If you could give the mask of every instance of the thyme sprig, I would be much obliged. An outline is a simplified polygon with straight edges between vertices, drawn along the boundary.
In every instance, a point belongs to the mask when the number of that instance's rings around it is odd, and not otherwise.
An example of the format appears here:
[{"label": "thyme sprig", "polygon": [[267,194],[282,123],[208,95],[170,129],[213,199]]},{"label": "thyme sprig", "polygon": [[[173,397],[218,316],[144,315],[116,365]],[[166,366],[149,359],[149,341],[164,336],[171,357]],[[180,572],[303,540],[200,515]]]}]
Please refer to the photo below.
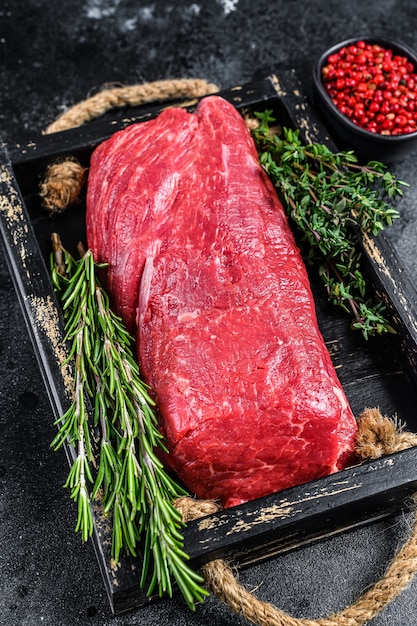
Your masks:
[{"label": "thyme sprig", "polygon": [[[50,445],[57,450],[65,443],[76,446],[77,454],[65,484],[78,506],[76,529],[86,541],[93,533],[92,501],[99,498],[106,514],[112,515],[112,556],[117,563],[124,548],[135,557],[139,542],[143,545],[142,587],[147,586],[147,594],[172,595],[174,580],[191,609],[209,593],[202,587],[203,579],[187,565],[188,557],[183,548],[182,517],[172,503],[185,492],[165,470],[156,453],[157,448],[165,449],[163,438],[157,426],[153,400],[142,378],[132,351],[133,340],[110,307],[108,296],[101,285],[96,272],[103,266],[95,265],[91,251],[84,252],[77,262],[55,237],[55,252],[51,256],[51,272],[53,285],[62,305],[65,319],[65,339],[70,345],[68,360],[74,359],[74,400],[64,416],[57,420],[59,431]],[[98,451],[93,450],[92,432],[99,433]],[[86,406],[90,397],[91,411]]]},{"label": "thyme sprig", "polygon": [[363,271],[362,255],[354,228],[359,228],[362,232],[376,235],[399,217],[398,211],[389,203],[395,198],[403,195],[402,187],[408,184],[395,178],[382,163],[375,161],[360,166],[353,152],[333,152],[322,144],[303,145],[299,138],[299,131],[283,128],[281,136],[271,130],[275,120],[270,110],[256,114],[258,123],[251,131],[258,149],[260,162],[276,187],[288,214],[294,223],[303,241],[307,243],[307,261],[318,263],[320,275],[331,302],[353,315],[352,328],[360,330],[365,338],[371,336],[394,331],[385,315],[385,307],[381,302],[372,302]]}]

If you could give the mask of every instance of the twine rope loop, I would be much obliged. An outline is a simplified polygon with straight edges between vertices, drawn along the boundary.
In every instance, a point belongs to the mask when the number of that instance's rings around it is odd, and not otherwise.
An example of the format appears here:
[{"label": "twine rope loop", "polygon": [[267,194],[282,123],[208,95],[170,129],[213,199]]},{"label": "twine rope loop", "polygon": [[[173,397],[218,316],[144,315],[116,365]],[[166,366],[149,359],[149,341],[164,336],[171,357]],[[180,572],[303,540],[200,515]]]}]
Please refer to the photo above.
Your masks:
[{"label": "twine rope loop", "polygon": [[111,109],[129,106],[139,106],[147,103],[186,98],[196,98],[212,93],[218,90],[217,86],[202,79],[174,79],[157,81],[141,84],[105,89],[72,107],[46,128],[45,135],[77,127],[102,115]]}]

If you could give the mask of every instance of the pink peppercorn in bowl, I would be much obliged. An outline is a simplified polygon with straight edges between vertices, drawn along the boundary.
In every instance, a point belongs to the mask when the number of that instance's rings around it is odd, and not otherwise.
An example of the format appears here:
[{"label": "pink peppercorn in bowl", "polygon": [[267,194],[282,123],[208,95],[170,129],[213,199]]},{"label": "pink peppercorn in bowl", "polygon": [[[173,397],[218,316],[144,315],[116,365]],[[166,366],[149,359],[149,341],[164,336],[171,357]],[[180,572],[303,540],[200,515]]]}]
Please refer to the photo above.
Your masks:
[{"label": "pink peppercorn in bowl", "polygon": [[353,150],[361,162],[376,160],[388,163],[401,159],[417,148],[417,55],[412,49],[400,42],[384,38],[370,37],[348,39],[332,47],[321,56],[314,69],[313,75],[315,103],[338,148],[345,150]]}]

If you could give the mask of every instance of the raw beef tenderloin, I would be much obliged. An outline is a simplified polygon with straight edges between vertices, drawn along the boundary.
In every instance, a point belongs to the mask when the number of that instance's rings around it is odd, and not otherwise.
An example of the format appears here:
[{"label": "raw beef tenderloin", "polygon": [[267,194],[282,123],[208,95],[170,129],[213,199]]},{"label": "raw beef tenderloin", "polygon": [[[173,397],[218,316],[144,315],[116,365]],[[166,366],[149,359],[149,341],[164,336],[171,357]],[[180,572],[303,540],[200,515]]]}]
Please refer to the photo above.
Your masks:
[{"label": "raw beef tenderloin", "polygon": [[109,262],[108,286],[117,309],[131,329],[137,327],[138,355],[143,375],[154,391],[169,450],[166,461],[198,497],[219,499],[226,508],[340,470],[351,460],[357,426],[317,325],[314,303],[305,268],[277,194],[258,162],[257,151],[239,113],[218,95],[204,98],[193,115],[179,109],[167,109],[155,120],[134,126],[118,133],[95,150],[90,167],[87,215],[88,242],[96,260]]}]

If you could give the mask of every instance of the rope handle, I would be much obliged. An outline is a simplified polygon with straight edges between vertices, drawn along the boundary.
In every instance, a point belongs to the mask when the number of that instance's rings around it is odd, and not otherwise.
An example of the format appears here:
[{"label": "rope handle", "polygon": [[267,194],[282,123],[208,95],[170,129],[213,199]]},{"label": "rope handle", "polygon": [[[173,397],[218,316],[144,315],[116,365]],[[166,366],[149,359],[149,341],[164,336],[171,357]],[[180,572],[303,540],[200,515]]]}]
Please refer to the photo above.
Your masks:
[{"label": "rope handle", "polygon": [[201,97],[218,91],[217,86],[202,79],[174,79],[157,81],[141,84],[105,89],[72,107],[66,111],[47,127],[44,134],[49,134],[77,127],[102,115],[111,109],[129,106],[139,106],[147,103],[167,101],[177,99]]},{"label": "rope handle", "polygon": [[[417,515],[416,511],[413,528],[407,541],[394,557],[381,578],[367,591],[349,606],[339,612],[317,620],[295,618],[276,607],[259,599],[240,585],[228,564],[222,559],[213,560],[202,568],[207,588],[235,612],[258,626],[363,626],[375,617],[406,588],[417,571]],[[203,80],[179,79],[104,90],[71,108],[63,114],[44,131],[48,134],[76,127],[101,115],[112,108],[180,98],[199,97],[213,93],[219,88]],[[404,431],[395,420],[382,416],[377,408],[365,409],[358,421],[359,427],[356,452],[359,459],[370,460],[417,445],[417,435]],[[45,207],[52,212],[60,212],[77,200],[86,177],[86,170],[73,158],[50,165],[40,189]],[[218,510],[216,503],[184,497],[176,500],[175,505],[181,513],[185,522],[202,517]]]}]

